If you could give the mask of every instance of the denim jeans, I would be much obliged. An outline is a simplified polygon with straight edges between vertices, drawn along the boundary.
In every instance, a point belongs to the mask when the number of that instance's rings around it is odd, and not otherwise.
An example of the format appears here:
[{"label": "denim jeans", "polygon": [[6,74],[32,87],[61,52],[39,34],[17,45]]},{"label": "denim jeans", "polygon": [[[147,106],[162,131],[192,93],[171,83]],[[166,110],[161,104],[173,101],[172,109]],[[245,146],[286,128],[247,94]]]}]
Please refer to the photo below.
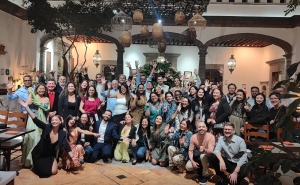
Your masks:
[{"label": "denim jeans", "polygon": [[89,155],[93,153],[93,150],[91,146],[90,145],[86,147],[85,146],[84,151],[85,151],[84,158],[85,162],[89,157]]},{"label": "denim jeans", "polygon": [[134,159],[140,158],[144,158],[146,153],[147,149],[145,146],[141,147],[137,145],[134,147],[131,145],[131,149],[133,156]]}]

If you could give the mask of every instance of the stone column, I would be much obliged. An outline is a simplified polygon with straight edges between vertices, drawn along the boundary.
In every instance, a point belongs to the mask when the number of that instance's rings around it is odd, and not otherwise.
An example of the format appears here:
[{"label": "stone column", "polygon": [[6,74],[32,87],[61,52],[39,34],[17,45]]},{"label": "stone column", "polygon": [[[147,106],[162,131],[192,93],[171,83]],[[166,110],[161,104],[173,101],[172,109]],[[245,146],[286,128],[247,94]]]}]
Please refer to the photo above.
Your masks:
[{"label": "stone column", "polygon": [[40,49],[40,57],[39,68],[39,72],[42,72],[40,73],[44,72],[44,68],[45,58],[45,50],[49,49],[43,46],[41,46]]},{"label": "stone column", "polygon": [[201,83],[204,83],[205,79],[205,76],[206,62],[207,48],[200,48],[199,51],[198,56],[199,54],[199,65],[198,70],[199,76],[201,80]]},{"label": "stone column", "polygon": [[286,70],[291,66],[292,58],[292,54],[287,54],[283,55],[285,58],[285,68],[283,72],[286,74],[283,74],[283,77],[285,77],[285,79],[289,79],[290,78],[287,73]]},{"label": "stone column", "polygon": [[118,78],[118,75],[123,74],[123,63],[124,65],[123,57],[123,53],[125,52],[124,48],[119,48],[115,51],[117,51],[117,63],[116,74],[116,78]]}]

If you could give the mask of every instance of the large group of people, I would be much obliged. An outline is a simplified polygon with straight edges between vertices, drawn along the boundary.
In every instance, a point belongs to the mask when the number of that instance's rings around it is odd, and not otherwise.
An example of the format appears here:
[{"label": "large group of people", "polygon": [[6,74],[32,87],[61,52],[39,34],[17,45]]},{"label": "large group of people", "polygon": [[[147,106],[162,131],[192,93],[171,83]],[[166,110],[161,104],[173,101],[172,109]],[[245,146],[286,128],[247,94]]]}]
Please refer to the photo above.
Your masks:
[{"label": "large group of people", "polygon": [[[156,64],[153,64],[153,69],[148,77],[138,71],[140,63],[136,62],[136,73],[135,78],[121,74],[116,79],[113,71],[109,80],[100,74],[96,74],[95,80],[90,80],[86,69],[79,79],[79,87],[73,82],[68,82],[64,76],[60,76],[56,85],[54,78],[48,79],[46,85],[40,84],[33,86],[31,76],[23,76],[24,86],[12,94],[13,83],[7,83],[8,100],[18,99],[24,113],[30,115],[26,127],[36,130],[25,136],[22,157],[22,162],[25,167],[33,166],[33,171],[42,178],[48,177],[57,173],[59,158],[61,158],[63,166],[67,169],[79,167],[85,162],[95,162],[101,159],[106,163],[110,163],[112,159],[126,163],[130,162],[134,165],[143,161],[164,167],[169,166],[173,169],[182,172],[197,170],[200,184],[206,184],[209,176],[208,169],[210,163],[221,180],[216,184],[239,184],[244,178],[240,172],[241,166],[247,162],[246,144],[243,138],[244,131],[244,124],[269,125],[274,129],[277,122],[284,114],[287,106],[291,103],[291,99],[281,99],[279,95],[285,93],[284,87],[279,88],[270,94],[268,98],[255,87],[251,87],[251,97],[247,98],[245,89],[237,89],[236,85],[232,83],[227,86],[228,94],[224,95],[219,85],[206,80],[202,85],[196,69],[194,72],[196,80],[191,79],[183,85],[180,79],[174,78],[175,88],[165,85],[163,76],[154,76]],[[236,159],[233,156],[240,152],[244,152],[243,157]],[[152,80],[157,80],[157,86],[153,89]],[[269,138],[276,139],[276,135],[272,131]],[[131,66],[127,64],[131,71]],[[52,75],[56,71],[51,71]]]}]

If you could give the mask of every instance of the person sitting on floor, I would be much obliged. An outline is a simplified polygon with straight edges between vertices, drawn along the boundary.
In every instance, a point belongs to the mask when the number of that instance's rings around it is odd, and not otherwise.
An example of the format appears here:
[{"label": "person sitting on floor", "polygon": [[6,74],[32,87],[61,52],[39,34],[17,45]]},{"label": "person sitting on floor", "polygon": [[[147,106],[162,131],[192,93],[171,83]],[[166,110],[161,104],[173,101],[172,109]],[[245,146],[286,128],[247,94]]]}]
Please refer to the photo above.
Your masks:
[{"label": "person sitting on floor", "polygon": [[[221,136],[218,141],[214,150],[214,155],[210,155],[210,161],[212,165],[215,170],[217,175],[221,177],[221,179],[216,185],[235,184],[239,185],[244,178],[244,176],[240,173],[240,169],[243,164],[247,163],[248,159],[247,158],[247,150],[245,142],[241,137],[235,135],[235,131],[234,124],[230,123],[226,123],[223,130],[224,136]],[[243,153],[242,157],[238,158],[234,158],[234,156],[242,151]],[[221,155],[221,151],[224,151],[224,156]]]}]

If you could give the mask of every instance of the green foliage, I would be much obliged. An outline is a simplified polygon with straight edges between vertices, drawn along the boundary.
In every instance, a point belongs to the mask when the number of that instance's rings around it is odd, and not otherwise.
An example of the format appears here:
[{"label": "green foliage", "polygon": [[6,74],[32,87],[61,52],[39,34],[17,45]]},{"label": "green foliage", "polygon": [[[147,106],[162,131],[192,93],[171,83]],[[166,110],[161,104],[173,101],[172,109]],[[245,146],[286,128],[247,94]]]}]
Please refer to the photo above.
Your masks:
[{"label": "green foliage", "polygon": [[285,16],[294,11],[295,11],[295,10],[299,4],[299,1],[297,0],[290,0],[288,6],[287,7],[288,9],[283,12],[285,12]]},{"label": "green foliage", "polygon": [[[161,76],[167,80],[163,83],[171,88],[175,86],[173,81],[174,81],[175,78],[179,78],[180,80],[181,76],[180,71],[177,71],[177,69],[171,65],[173,64],[165,60],[165,62],[159,63],[157,63],[156,71],[154,73],[155,77],[153,78],[158,78],[156,77]],[[145,65],[140,67],[139,71],[143,74],[147,76],[149,76],[152,70],[154,62],[147,62]],[[156,79],[152,81],[153,87],[156,87],[157,85]]]}]

